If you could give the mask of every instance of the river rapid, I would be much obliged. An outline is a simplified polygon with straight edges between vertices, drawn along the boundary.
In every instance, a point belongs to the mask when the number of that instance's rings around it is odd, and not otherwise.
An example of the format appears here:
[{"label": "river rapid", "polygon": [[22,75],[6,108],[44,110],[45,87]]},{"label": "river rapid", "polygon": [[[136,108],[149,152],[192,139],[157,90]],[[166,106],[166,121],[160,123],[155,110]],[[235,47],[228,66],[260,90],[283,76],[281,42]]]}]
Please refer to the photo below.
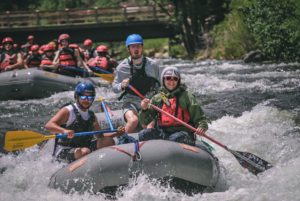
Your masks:
[{"label": "river rapid", "polygon": [[[166,200],[179,201],[293,201],[300,200],[300,109],[300,64],[244,64],[239,61],[216,61],[212,60],[197,62],[171,59],[161,61],[161,66],[176,66],[181,70],[183,81],[199,100],[205,113],[211,120],[207,134],[232,149],[252,153],[270,162],[274,167],[257,176],[251,174],[239,164],[232,154],[217,145],[210,143],[215,149],[213,153],[219,158],[221,173],[220,179],[214,192],[188,196],[173,189],[150,181],[143,175],[130,181],[129,186],[119,191],[116,197],[117,201],[162,201]],[[49,177],[63,165],[52,161],[50,154],[40,153],[38,147],[34,146],[19,154],[0,154],[0,169],[7,168],[0,175],[0,201],[21,201],[25,200],[36,201],[79,201],[86,200],[90,201],[109,200],[104,194],[66,194],[60,191],[48,187]],[[21,130],[26,129],[46,133],[43,126],[62,105],[73,100],[73,91],[56,94],[48,98],[37,100],[15,101],[0,101],[0,137],[9,130]],[[106,98],[112,109],[119,109],[120,105],[115,94],[108,88],[97,88],[97,96]],[[101,104],[95,103],[94,110],[99,110]]]}]

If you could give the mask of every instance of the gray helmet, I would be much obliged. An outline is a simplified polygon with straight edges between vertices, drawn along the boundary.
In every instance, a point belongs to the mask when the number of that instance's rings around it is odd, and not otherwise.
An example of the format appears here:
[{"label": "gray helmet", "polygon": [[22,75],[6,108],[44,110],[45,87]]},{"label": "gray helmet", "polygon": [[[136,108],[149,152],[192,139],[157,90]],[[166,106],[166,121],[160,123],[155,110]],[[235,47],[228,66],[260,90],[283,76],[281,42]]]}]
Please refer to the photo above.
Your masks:
[{"label": "gray helmet", "polygon": [[160,79],[162,86],[163,84],[163,78],[168,76],[177,77],[179,78],[179,83],[181,79],[181,76],[179,70],[175,67],[167,67],[162,71],[161,76],[161,81]]}]

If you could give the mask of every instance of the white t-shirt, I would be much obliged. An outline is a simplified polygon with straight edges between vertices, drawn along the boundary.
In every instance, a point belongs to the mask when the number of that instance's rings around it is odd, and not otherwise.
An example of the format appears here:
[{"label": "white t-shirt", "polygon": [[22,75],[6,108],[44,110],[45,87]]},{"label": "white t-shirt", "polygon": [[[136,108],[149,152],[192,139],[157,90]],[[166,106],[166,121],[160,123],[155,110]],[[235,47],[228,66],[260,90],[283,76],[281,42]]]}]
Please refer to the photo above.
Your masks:
[{"label": "white t-shirt", "polygon": [[[69,113],[69,117],[66,123],[66,125],[67,127],[73,123],[76,119],[76,115],[74,109],[72,105],[67,105],[69,106],[64,106],[68,109]],[[74,105],[76,107],[80,114],[83,120],[88,120],[90,116],[88,110],[84,111],[82,111],[78,106],[76,102]]]}]

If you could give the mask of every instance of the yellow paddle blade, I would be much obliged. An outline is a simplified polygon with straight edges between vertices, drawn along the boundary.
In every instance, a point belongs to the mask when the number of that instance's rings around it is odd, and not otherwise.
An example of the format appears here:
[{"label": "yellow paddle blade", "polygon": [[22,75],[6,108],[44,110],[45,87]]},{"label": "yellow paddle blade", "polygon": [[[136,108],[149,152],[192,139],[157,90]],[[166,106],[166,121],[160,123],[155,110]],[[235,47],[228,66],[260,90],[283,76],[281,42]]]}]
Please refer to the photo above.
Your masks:
[{"label": "yellow paddle blade", "polygon": [[114,74],[104,74],[96,73],[94,72],[95,75],[98,76],[111,83],[112,81],[113,83],[114,78]]},{"label": "yellow paddle blade", "polygon": [[33,131],[25,130],[20,130],[18,131],[10,131],[6,132],[5,137],[4,145],[4,149],[8,151],[12,151],[21,150],[32,146],[49,139],[57,137],[54,135],[46,135],[38,133]]}]

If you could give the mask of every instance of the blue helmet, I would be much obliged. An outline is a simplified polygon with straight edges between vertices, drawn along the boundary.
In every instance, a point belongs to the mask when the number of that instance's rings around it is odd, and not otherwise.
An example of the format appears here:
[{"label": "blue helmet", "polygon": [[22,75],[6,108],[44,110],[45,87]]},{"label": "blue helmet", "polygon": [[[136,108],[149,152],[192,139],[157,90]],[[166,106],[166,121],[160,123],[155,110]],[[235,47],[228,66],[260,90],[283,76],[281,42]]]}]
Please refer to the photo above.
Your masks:
[{"label": "blue helmet", "polygon": [[85,93],[91,93],[92,96],[95,96],[96,95],[95,88],[93,84],[89,82],[80,82],[80,84],[79,82],[75,88],[75,90],[74,95],[75,99],[79,96],[84,94]]},{"label": "blue helmet", "polygon": [[143,44],[143,38],[138,34],[132,34],[128,36],[126,40],[126,47],[128,48],[129,45],[136,44]]}]

